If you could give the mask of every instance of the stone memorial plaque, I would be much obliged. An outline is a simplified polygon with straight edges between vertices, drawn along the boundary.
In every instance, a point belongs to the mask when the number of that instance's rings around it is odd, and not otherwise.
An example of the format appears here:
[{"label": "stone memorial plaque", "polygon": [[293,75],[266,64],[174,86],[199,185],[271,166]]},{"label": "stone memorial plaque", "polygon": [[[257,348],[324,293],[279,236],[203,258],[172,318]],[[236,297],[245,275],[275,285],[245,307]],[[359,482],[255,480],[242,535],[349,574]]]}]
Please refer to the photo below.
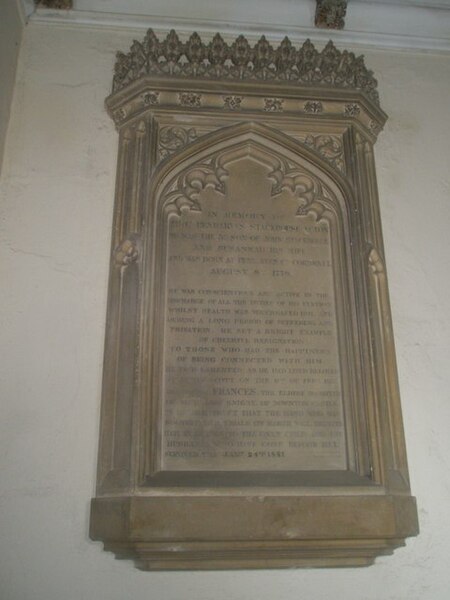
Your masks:
[{"label": "stone memorial plaque", "polygon": [[128,54],[118,54],[112,94],[105,102],[120,134],[107,322],[97,492],[92,502],[91,536],[121,557],[131,556],[142,569],[204,569],[366,565],[404,543],[406,537],[417,533],[417,511],[410,491],[401,415],[372,146],[387,117],[379,107],[376,81],[359,56],[337,50],[331,42],[318,52],[308,40],[297,50],[287,38],[276,49],[263,37],[252,46],[243,36],[228,44],[218,33],[205,44],[195,32],[183,42],[173,30],[162,42],[150,29],[142,43],[136,41]]},{"label": "stone memorial plaque", "polygon": [[224,180],[225,193],[207,190],[198,197],[196,209],[170,215],[168,240],[164,340],[163,415],[162,420],[163,468],[169,470],[265,470],[346,469],[346,455],[330,233],[328,221],[298,214],[298,201],[289,190],[274,194],[270,167],[248,157],[242,157],[229,165]]}]

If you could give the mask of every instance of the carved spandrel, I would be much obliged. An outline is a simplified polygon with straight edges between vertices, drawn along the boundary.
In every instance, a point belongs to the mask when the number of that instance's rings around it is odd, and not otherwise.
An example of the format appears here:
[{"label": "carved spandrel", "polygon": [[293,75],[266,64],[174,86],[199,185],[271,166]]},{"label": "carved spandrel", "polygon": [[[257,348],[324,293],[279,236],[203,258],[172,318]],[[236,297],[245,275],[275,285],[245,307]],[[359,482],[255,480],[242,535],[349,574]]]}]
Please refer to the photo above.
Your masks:
[{"label": "carved spandrel", "polygon": [[300,135],[296,134],[295,138],[299,140],[311,149],[318,153],[324,159],[341,172],[345,172],[345,162],[343,145],[341,136],[335,135],[313,134]]},{"label": "carved spandrel", "polygon": [[165,190],[165,201],[164,208],[167,213],[175,213],[181,216],[183,209],[189,209],[190,211],[201,212],[201,206],[199,202],[199,196],[204,189],[212,188],[217,192],[223,194],[225,191],[224,181],[228,173],[221,163],[219,156],[214,156],[192,166],[178,176],[175,182]]},{"label": "carved spandrel", "polygon": [[158,144],[159,158],[164,159],[181,149],[191,142],[196,140],[198,136],[195,128],[190,128],[178,126],[166,126],[159,129]]},{"label": "carved spandrel", "polygon": [[[158,157],[162,160],[167,158],[207,133],[215,129],[212,125],[208,127],[203,126],[197,127],[192,127],[177,125],[168,125],[160,127],[158,137]],[[306,146],[316,152],[334,167],[341,172],[345,172],[345,165],[344,150],[341,136],[337,135],[311,134],[313,133],[303,134],[292,132],[289,134],[295,139],[299,140]]]}]

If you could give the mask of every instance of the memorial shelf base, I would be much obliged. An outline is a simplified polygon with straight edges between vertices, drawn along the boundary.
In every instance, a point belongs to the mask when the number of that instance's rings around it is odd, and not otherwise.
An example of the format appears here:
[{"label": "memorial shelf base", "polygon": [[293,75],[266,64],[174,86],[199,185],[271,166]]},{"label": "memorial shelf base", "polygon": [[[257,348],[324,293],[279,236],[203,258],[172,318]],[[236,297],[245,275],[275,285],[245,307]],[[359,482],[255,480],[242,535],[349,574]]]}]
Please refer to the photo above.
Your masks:
[{"label": "memorial shelf base", "polygon": [[355,567],[371,565],[377,556],[391,554],[395,548],[404,545],[404,537],[418,534],[415,499],[409,497],[377,496],[329,496],[288,497],[287,496],[255,496],[201,498],[192,496],[152,498],[145,497],[113,498],[97,498],[92,501],[91,539],[103,541],[105,550],[113,552],[117,558],[133,559],[141,570],[193,570],[250,569],[305,567]]}]

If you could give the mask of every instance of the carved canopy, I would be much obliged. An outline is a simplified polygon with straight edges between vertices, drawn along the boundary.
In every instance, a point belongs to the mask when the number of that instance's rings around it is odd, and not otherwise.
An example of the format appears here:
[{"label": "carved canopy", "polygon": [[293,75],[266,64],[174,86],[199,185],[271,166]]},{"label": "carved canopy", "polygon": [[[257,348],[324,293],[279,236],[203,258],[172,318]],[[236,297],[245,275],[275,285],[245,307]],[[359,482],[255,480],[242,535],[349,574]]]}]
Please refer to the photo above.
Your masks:
[{"label": "carved canopy", "polygon": [[172,29],[163,42],[159,40],[155,33],[150,29],[142,42],[134,41],[128,54],[118,52],[113,83],[113,92],[119,91],[132,82],[145,75],[177,77],[227,81],[232,80],[245,80],[267,82],[280,82],[303,86],[324,86],[355,89],[362,92],[375,103],[379,103],[376,80],[372,72],[366,68],[363,56],[356,57],[354,53],[346,51],[339,51],[330,40],[322,51],[318,51],[310,40],[306,40],[300,48],[296,49],[287,37],[275,49],[263,35],[253,47],[242,34],[231,44],[226,43],[218,32],[209,43],[205,44],[197,33],[193,33],[186,43],[181,42],[176,32]]}]

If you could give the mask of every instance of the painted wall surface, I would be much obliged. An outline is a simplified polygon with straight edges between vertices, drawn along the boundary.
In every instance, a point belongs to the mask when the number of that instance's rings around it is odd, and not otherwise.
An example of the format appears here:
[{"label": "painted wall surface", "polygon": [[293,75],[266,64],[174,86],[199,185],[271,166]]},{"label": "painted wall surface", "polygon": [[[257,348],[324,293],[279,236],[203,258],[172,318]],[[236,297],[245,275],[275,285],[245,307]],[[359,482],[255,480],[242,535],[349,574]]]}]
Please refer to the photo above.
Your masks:
[{"label": "painted wall surface", "polygon": [[4,600],[122,600],[130,598],[161,600],[299,600],[447,600],[450,596],[450,434],[449,310],[450,284],[450,114],[450,58],[443,55],[366,51],[366,61],[379,78],[382,106],[391,117],[376,146],[379,183],[406,435],[413,492],[418,499],[421,534],[392,556],[379,558],[374,566],[358,569],[225,572],[147,573],[136,570],[129,561],[119,561],[88,538],[89,500],[94,495],[111,222],[113,205],[117,134],[102,105],[110,89],[115,50],[129,48],[134,32],[28,25],[23,41],[0,192],[1,357],[0,366],[2,416],[0,423],[0,597]]},{"label": "painted wall surface", "polygon": [[23,25],[16,0],[0,0],[0,172],[1,170],[2,160],[6,135],[10,112],[10,107],[13,94],[16,71],[17,60],[22,36]]}]

